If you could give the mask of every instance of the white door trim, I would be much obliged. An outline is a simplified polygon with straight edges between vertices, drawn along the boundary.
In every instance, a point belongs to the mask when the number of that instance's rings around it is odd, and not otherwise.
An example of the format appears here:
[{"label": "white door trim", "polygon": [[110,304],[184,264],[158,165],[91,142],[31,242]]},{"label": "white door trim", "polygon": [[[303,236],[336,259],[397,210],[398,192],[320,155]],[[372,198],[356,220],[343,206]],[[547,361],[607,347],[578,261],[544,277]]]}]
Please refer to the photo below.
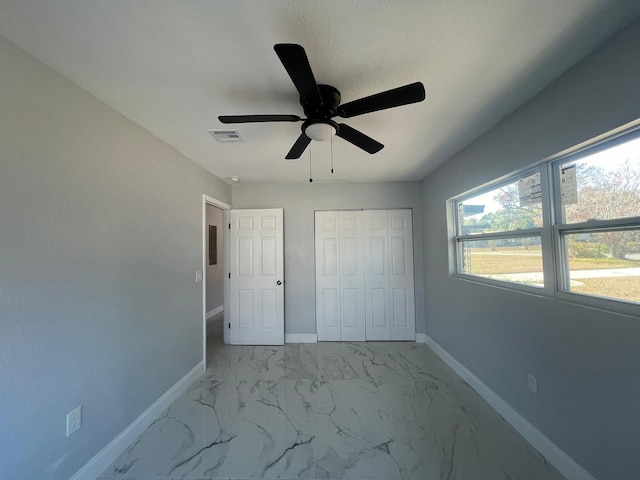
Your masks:
[{"label": "white door trim", "polygon": [[[206,209],[208,204],[223,210],[223,222],[226,223],[227,219],[227,215],[226,211],[230,210],[232,206],[222,201],[210,196],[203,194],[202,209],[202,302],[203,354],[203,369],[206,370],[207,366],[206,356],[207,332],[207,311],[206,298],[207,278],[206,274],[207,264],[207,238],[208,228],[207,230]],[[228,264],[226,255],[228,249],[223,246],[223,254],[225,271],[224,275],[224,287],[223,308],[226,301],[226,293],[228,289],[226,271]],[[227,233],[228,229],[223,229],[225,237],[223,245],[227,245]],[[228,329],[224,329],[226,337]]]}]

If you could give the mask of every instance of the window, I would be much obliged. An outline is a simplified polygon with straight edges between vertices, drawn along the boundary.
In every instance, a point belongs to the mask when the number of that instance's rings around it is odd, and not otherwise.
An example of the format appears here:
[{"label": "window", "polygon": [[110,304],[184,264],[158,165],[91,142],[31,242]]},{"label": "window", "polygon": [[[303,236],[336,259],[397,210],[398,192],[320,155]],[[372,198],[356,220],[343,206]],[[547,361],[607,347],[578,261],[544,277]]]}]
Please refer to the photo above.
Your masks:
[{"label": "window", "polygon": [[625,136],[601,145],[597,148],[553,163],[552,167],[557,186],[557,192],[555,205],[557,222],[556,233],[559,239],[560,250],[559,287],[561,291],[640,303],[640,135]]},{"label": "window", "polygon": [[[595,231],[563,234],[563,244],[567,253],[568,265],[565,286],[566,291],[599,296],[615,299],[631,301],[640,303],[640,257],[637,239],[640,235],[640,229],[629,230]],[[620,253],[611,253],[615,251]]]},{"label": "window", "polygon": [[493,284],[510,285],[514,288],[530,290],[600,307],[618,309],[640,315],[640,131],[636,130],[601,143],[595,146],[540,166],[453,200],[455,209],[456,274]]},{"label": "window", "polygon": [[544,287],[541,235],[543,224],[540,170],[536,170],[512,179],[506,183],[458,201],[457,206],[458,230],[458,260],[459,272],[484,278],[517,283],[537,287]]}]

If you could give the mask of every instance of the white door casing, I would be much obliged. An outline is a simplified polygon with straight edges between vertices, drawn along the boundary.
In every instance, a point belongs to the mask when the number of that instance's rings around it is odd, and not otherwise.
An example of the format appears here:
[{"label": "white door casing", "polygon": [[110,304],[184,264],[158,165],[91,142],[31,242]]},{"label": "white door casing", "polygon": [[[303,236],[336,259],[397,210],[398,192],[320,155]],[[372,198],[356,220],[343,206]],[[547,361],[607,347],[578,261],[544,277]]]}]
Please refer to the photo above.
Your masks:
[{"label": "white door casing", "polygon": [[[202,291],[202,308],[203,342],[203,366],[206,371],[208,365],[207,358],[207,306],[206,301],[207,283],[208,279],[206,274],[208,262],[208,250],[207,237],[208,233],[207,210],[207,205],[211,205],[223,210],[223,225],[226,225],[228,220],[228,212],[231,207],[231,205],[209,196],[203,193],[202,204],[202,209],[203,229],[202,236],[203,240],[202,247],[202,270],[203,274]],[[223,265],[228,265],[228,248],[224,247],[229,242],[228,229],[224,229],[223,254]],[[225,277],[223,285],[223,304],[228,305],[228,282],[225,272]],[[228,313],[224,311],[224,344],[229,343],[228,332],[226,326],[228,323],[227,317]]]},{"label": "white door casing", "polygon": [[238,345],[284,345],[283,216],[283,209],[253,209],[251,210],[231,210],[229,215],[231,228],[229,245],[230,263],[229,273],[230,315],[230,343]]}]

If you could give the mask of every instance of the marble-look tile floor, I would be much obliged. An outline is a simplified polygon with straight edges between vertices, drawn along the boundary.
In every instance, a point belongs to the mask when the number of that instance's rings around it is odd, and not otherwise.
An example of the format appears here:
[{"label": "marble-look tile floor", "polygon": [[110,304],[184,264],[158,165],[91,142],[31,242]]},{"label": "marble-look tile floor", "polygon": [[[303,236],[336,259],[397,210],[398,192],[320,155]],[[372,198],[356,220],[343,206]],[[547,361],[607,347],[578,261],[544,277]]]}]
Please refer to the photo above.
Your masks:
[{"label": "marble-look tile floor", "polygon": [[413,343],[341,343],[291,344],[275,347],[226,346],[217,341],[221,335],[212,335],[208,351],[210,363],[206,373],[154,423],[103,475],[101,479],[143,480],[162,479],[295,479],[544,480],[561,480],[562,476],[426,346]]}]

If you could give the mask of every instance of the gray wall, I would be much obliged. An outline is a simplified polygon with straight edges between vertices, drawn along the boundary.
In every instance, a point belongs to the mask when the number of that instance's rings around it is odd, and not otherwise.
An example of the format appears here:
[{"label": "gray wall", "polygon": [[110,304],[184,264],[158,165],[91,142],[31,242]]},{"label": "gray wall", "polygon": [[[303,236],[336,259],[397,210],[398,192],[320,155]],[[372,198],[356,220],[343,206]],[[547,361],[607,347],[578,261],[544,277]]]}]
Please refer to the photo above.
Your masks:
[{"label": "gray wall", "polygon": [[[207,237],[207,268],[206,311],[208,312],[223,305],[223,276],[224,272],[223,261],[223,217],[221,209],[210,205],[206,205],[207,227],[206,233]],[[208,225],[213,225],[217,226],[217,265],[209,265],[208,251],[209,233]]]},{"label": "gray wall", "polygon": [[[195,272],[202,268],[202,193],[230,202],[230,187],[61,76],[0,38],[0,432],[0,477],[19,479],[67,479],[202,359],[202,287],[195,282]],[[83,406],[83,428],[67,439],[65,435],[65,415],[78,404]]]},{"label": "gray wall", "polygon": [[285,333],[316,333],[315,314],[315,284],[314,211],[319,210],[394,208],[413,208],[414,254],[416,305],[416,330],[424,333],[424,309],[422,259],[422,207],[419,182],[359,184],[303,184],[299,185],[265,184],[237,185],[233,187],[233,208],[284,208],[284,262],[286,286],[285,293]]},{"label": "gray wall", "polygon": [[[454,279],[449,276],[448,251],[449,245],[445,207],[448,198],[521,168],[603,133],[640,118],[640,22],[637,21],[424,180],[422,188],[424,204],[424,258],[427,334],[437,342],[599,480],[636,480],[640,471],[640,457],[637,452],[640,441],[639,415],[640,395],[640,319],[599,311],[561,301]],[[527,391],[527,372],[536,374],[540,393],[536,396]]]}]

